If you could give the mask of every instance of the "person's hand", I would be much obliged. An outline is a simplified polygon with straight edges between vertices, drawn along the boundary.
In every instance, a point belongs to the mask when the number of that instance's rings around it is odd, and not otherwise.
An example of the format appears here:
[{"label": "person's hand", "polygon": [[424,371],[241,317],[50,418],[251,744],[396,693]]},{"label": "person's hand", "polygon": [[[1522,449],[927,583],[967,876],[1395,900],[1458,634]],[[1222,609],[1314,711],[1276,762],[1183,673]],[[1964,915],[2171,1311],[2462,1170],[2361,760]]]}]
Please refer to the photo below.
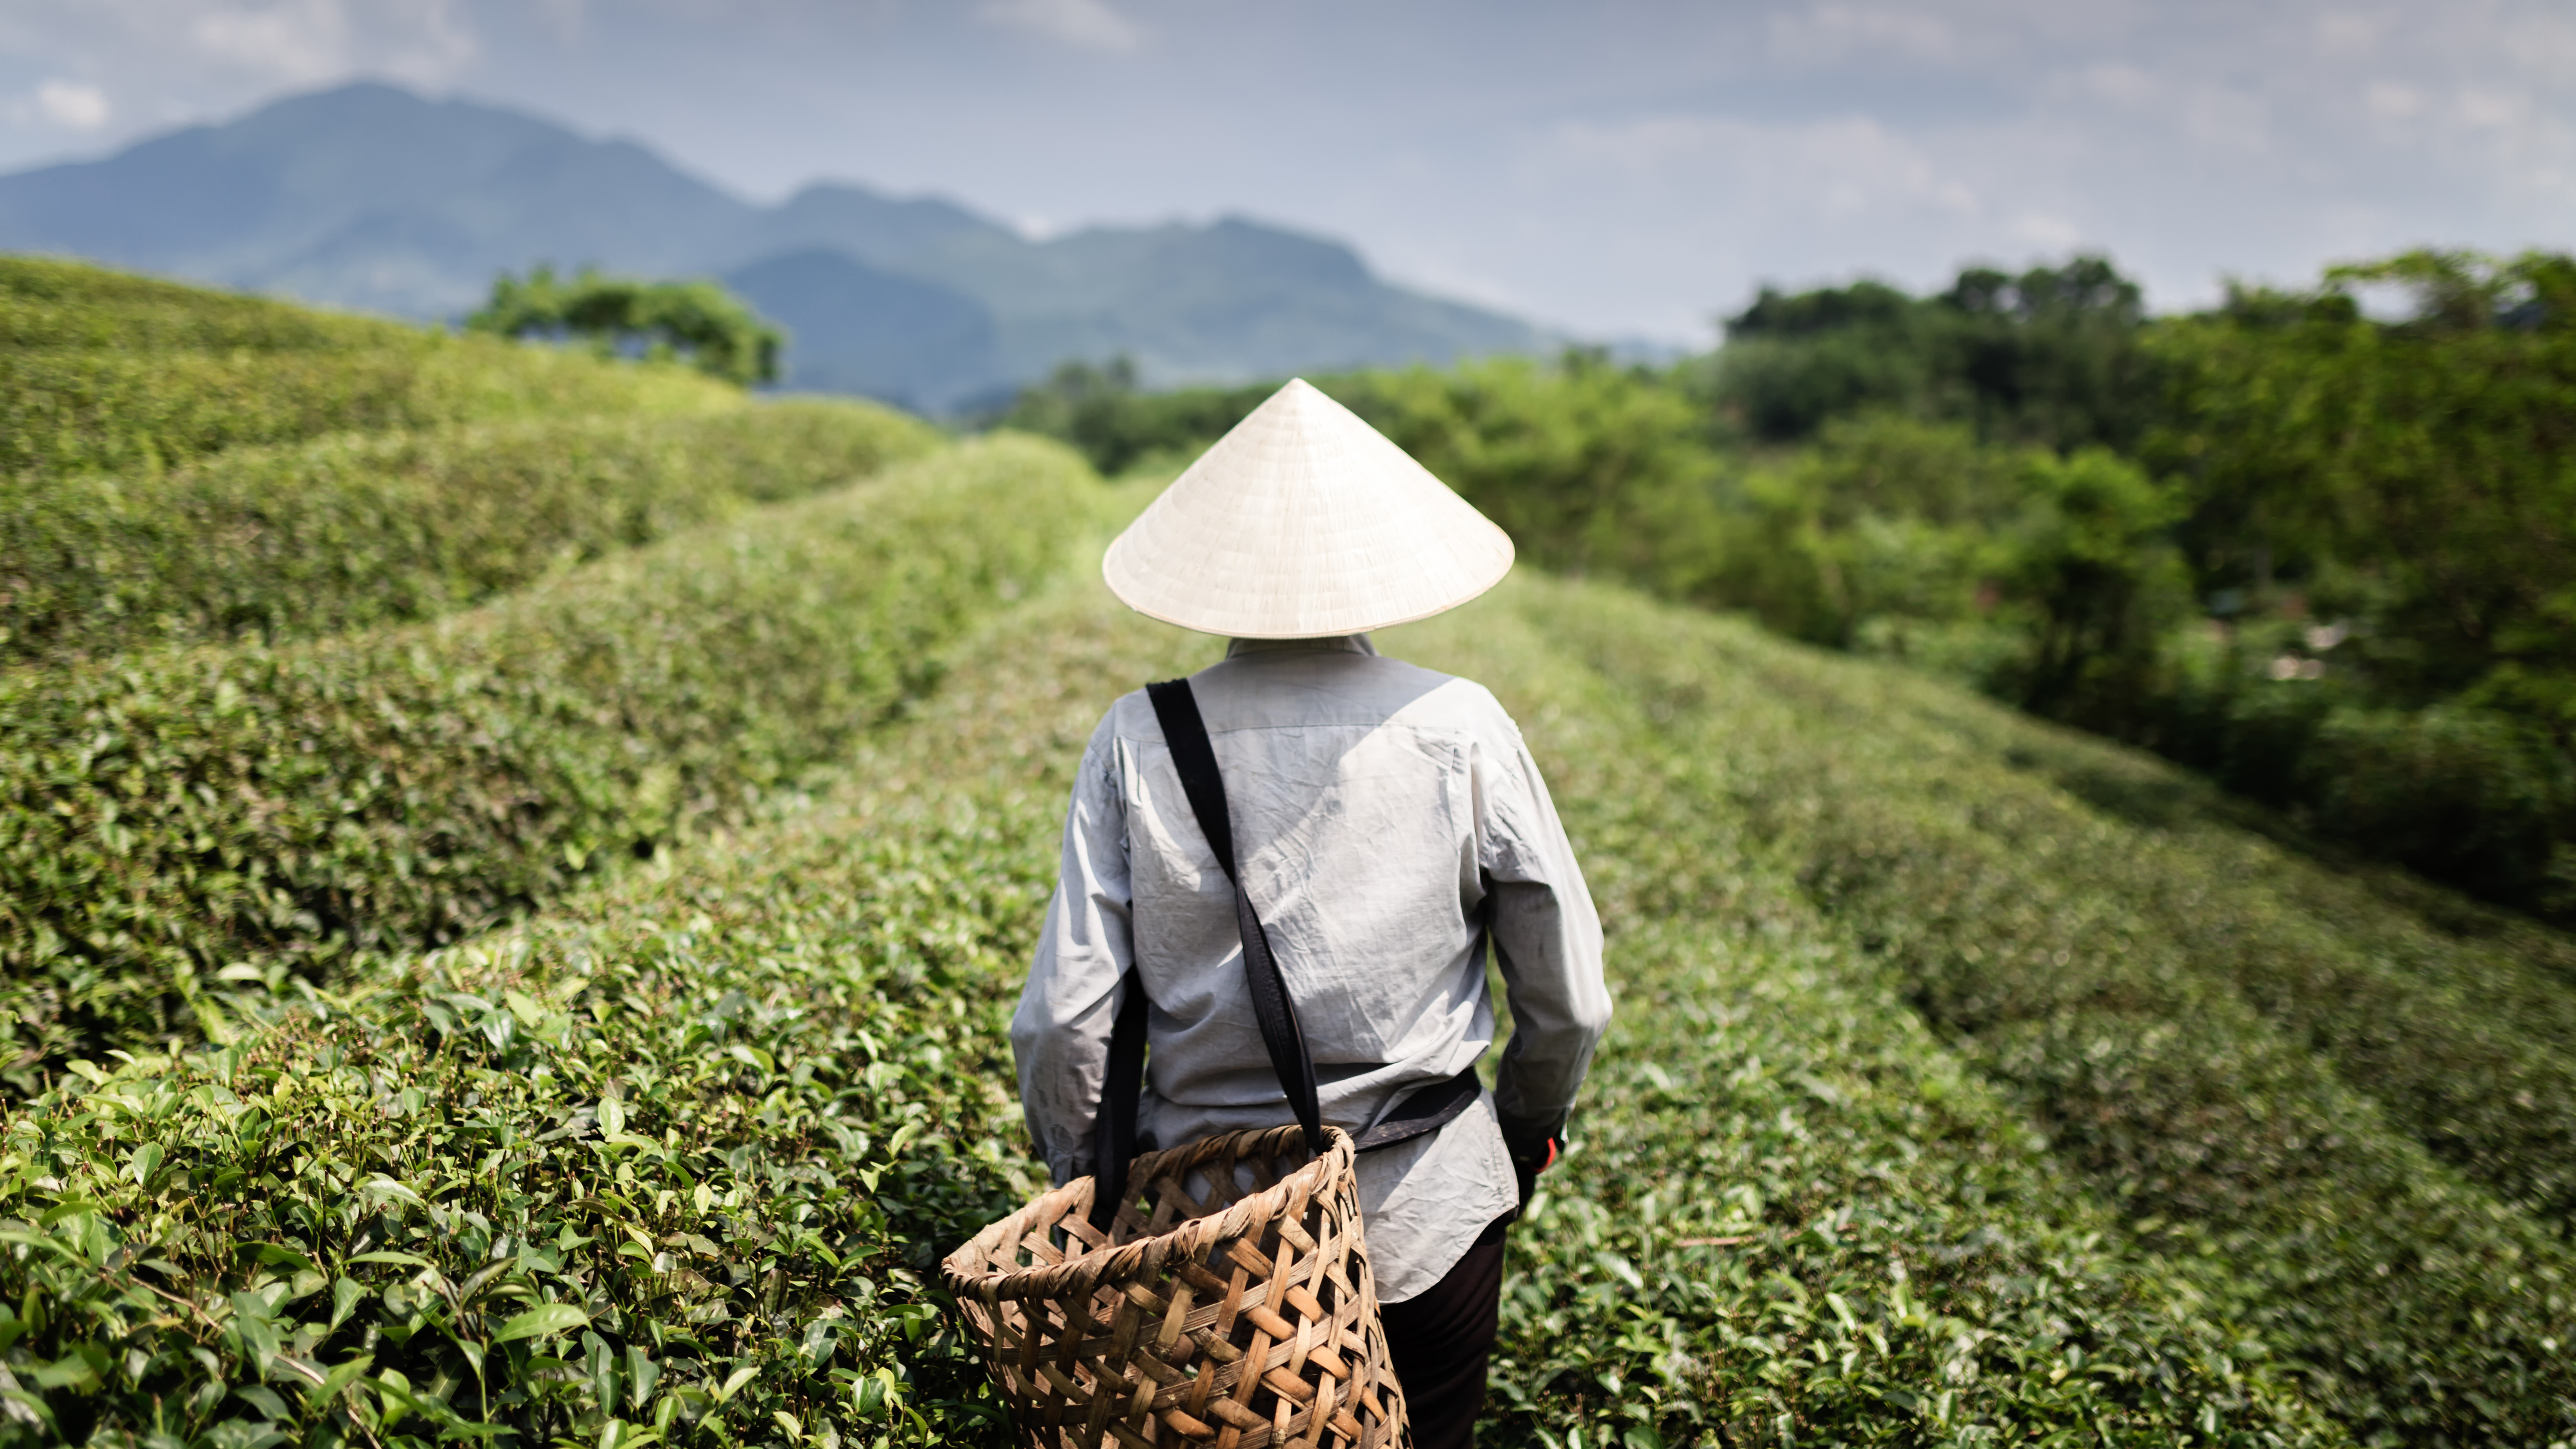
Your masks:
[{"label": "person's hand", "polygon": [[1525,1210],[1533,1194],[1536,1177],[1554,1163],[1561,1154],[1562,1140],[1552,1136],[1527,1149],[1513,1149],[1510,1154],[1517,1182],[1520,1206]]}]

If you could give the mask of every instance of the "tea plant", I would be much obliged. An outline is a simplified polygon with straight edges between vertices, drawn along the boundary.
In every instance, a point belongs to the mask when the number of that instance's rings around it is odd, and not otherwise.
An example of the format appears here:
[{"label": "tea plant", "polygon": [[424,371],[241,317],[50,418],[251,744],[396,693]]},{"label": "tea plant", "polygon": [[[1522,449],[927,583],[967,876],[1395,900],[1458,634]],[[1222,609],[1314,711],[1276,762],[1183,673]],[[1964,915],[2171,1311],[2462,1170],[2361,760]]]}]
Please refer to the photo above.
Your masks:
[{"label": "tea plant", "polygon": [[[99,1064],[15,1115],[6,1161],[21,1247],[0,1260],[0,1300],[45,1304],[0,1358],[65,1433],[83,1414],[96,1443],[148,1437],[396,1443],[488,1431],[599,1442],[1003,1442],[996,1407],[927,1280],[934,1258],[1033,1188],[1002,1031],[1045,898],[1068,771],[1108,697],[1211,658],[1210,643],[1136,620],[1082,582],[995,621],[960,650],[939,694],[865,742],[829,801],[626,875],[486,944],[439,953],[376,987],[277,1005],[231,1046]],[[1601,876],[1624,1011],[1583,1119],[1581,1147],[1515,1240],[1513,1293],[1493,1429],[1507,1440],[1898,1437],[2109,1432],[2136,1441],[2334,1442],[2187,1280],[2142,1257],[2050,1167],[2027,1130],[1888,998],[1832,981],[1855,955],[1793,897],[1749,894],[1734,857],[1686,832],[1653,849],[1638,834],[1674,828],[1628,790],[1687,782],[1692,761],[1655,748],[1637,710],[1514,616],[1556,601],[1527,589],[1386,643],[1429,662],[1478,667],[1520,713]],[[237,1169],[258,1193],[201,1189]]]},{"label": "tea plant", "polygon": [[412,432],[343,434],[288,447],[236,449],[171,472],[30,479],[0,499],[0,663],[90,658],[140,647],[245,637],[272,642],[429,617],[475,604],[617,549],[639,546],[754,504],[787,501],[851,481],[937,444],[928,426],[864,403],[804,401],[677,415],[623,414]]},{"label": "tea plant", "polygon": [[99,471],[149,472],[237,446],[284,443],[339,432],[423,427],[479,419],[532,418],[623,411],[691,411],[739,405],[739,391],[676,366],[609,366],[584,356],[481,337],[456,337],[373,319],[330,316],[296,307],[135,278],[73,263],[0,256],[0,477]]},{"label": "tea plant", "polygon": [[[2315,879],[2325,872],[2212,823],[2173,832],[2091,808],[2017,767],[2044,759],[2188,790],[2177,776],[2114,748],[2073,739],[1920,679],[1795,650],[1723,621],[1685,619],[1598,595],[1553,615],[1553,630],[1648,699],[1677,745],[1716,767],[1700,807],[1742,817],[1800,878],[1802,894],[1869,946],[1903,999],[2038,1122],[2056,1156],[2166,1253],[2223,1264],[2244,1323],[2292,1365],[2311,1398],[2365,1440],[2548,1442],[2576,1429],[2576,1251],[2517,1204],[2564,1213],[2569,987],[2502,953],[2440,942],[2400,910]],[[2491,991],[2469,980],[2481,960],[2502,977]]]},{"label": "tea plant", "polygon": [[923,459],[851,490],[759,512],[586,567],[490,606],[427,623],[292,645],[186,649],[126,656],[107,668],[22,670],[0,677],[0,1003],[11,1016],[18,1084],[65,1056],[220,1031],[231,987],[346,969],[386,953],[454,940],[556,895],[596,865],[655,852],[824,760],[939,677],[942,645],[981,610],[1059,566],[1068,520],[1084,516],[1096,484],[1077,458],[1051,444],[1004,438]]}]

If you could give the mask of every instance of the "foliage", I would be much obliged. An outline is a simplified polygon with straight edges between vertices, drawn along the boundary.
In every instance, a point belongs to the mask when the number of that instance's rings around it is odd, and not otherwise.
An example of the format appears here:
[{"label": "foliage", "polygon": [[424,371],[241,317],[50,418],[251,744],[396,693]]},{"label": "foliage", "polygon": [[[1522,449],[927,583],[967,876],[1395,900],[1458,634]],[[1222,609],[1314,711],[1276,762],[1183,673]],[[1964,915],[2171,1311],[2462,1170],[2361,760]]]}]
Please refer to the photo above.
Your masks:
[{"label": "foliage", "polygon": [[[2576,399],[2576,262],[2536,253],[2509,262],[2421,252],[2333,270],[2308,292],[2240,290],[2212,314],[2142,322],[2134,289],[2091,262],[2012,278],[1971,269],[1942,297],[1915,298],[1877,283],[1756,299],[1705,373],[1715,403],[1762,437],[1806,440],[1789,459],[1715,470],[1725,523],[1711,547],[1669,530],[1655,544],[1696,561],[1666,593],[1752,612],[1800,639],[1914,659],[2048,716],[2154,748],[2297,818],[2312,834],[2530,910],[2576,913],[2576,652],[2563,596],[2576,598],[2564,533]],[[2377,322],[2358,303],[2365,290],[2411,294],[2412,318]],[[1898,488],[1852,489],[1853,475],[1910,477]],[[2057,462],[2013,447],[2044,443]],[[2081,445],[2112,443],[2123,461]]]},{"label": "foliage", "polygon": [[1711,362],[1711,390],[1718,407],[1753,437],[1777,441],[1811,436],[1829,419],[1867,412],[1917,410],[1932,390],[1938,313],[1895,287],[1865,279],[1851,285],[1790,295],[1765,287],[1746,311],[1725,319],[1727,345]]},{"label": "foliage", "polygon": [[1766,287],[1744,311],[1726,319],[1727,345],[1705,364],[1705,384],[1714,406],[1755,438],[1777,442],[1811,439],[1832,419],[1879,411],[1971,425],[1980,439],[2072,449],[2089,445],[2123,448],[2133,444],[2151,415],[2150,364],[2140,345],[2143,310],[2139,289],[2101,257],[2080,256],[2059,267],[2036,266],[2014,276],[1989,268],[1965,268],[1945,294],[1921,299],[1874,280],[1789,295]]},{"label": "foliage", "polygon": [[[1382,648],[1489,682],[1531,732],[1604,914],[1618,1013],[1577,1109],[1574,1148],[1513,1231],[1490,1437],[1506,1444],[2044,1441],[2061,1433],[2105,1443],[2339,1443],[2340,1433],[2303,1405],[2262,1342],[2226,1321],[2210,1275],[2142,1253],[2047,1156],[2043,1139],[1921,1027],[1857,945],[1806,901],[1795,877],[1730,800],[1742,752],[1731,733],[1765,706],[1755,698],[1686,703],[1590,666],[1691,639],[1707,622],[1603,589],[1523,578],[1469,611],[1380,637]],[[1848,715],[1824,731],[1848,746],[1855,728]]]},{"label": "foliage", "polygon": [[90,1066],[12,1116],[0,1149],[0,1204],[15,1252],[0,1268],[10,1362],[0,1438],[260,1444],[288,1437],[393,1445],[517,1433],[520,1442],[782,1441],[905,1432],[957,1387],[912,1368],[941,1326],[923,1291],[924,1243],[952,1236],[997,1211],[1026,1174],[971,1139],[1000,1137],[1008,973],[994,934],[1020,935],[1037,892],[1028,853],[964,811],[904,820],[837,812],[769,827],[732,850],[697,853],[686,874],[652,873],[515,934],[430,959],[344,999],[318,994],[229,1047]]},{"label": "foliage", "polygon": [[[1939,296],[1916,297],[1879,283],[1757,296],[1714,359],[1666,373],[1613,369],[1575,353],[1551,367],[1513,360],[1321,381],[1509,529],[1533,562],[1630,580],[1673,598],[1750,611],[1798,639],[1912,659],[2054,718],[2154,748],[2297,818],[2315,836],[2552,917],[2576,917],[2576,585],[2560,520],[2573,508],[2576,262],[2537,252],[2508,262],[2418,253],[2334,270],[2310,292],[2239,291],[2213,314],[2146,321],[2134,286],[2096,257],[2010,275],[1972,267]],[[1208,440],[1262,390],[1142,398],[1113,372],[1091,377],[1086,426],[1120,459]],[[2366,288],[2412,293],[2411,320],[2374,322],[2357,303]],[[1788,454],[1729,448],[1728,420],[1757,439],[1800,444]],[[1061,433],[1070,423],[1032,402],[1029,417]]]},{"label": "foliage", "polygon": [[[498,1440],[594,1445],[1001,1442],[993,1406],[925,1277],[938,1252],[1033,1187],[1001,1030],[1044,902],[1068,772],[1108,698],[1208,658],[1209,642],[1142,622],[1055,561],[1118,509],[1064,451],[1004,438],[915,462],[848,492],[746,511],[439,619],[286,644],[178,647],[0,676],[0,939],[21,1059],[0,1126],[0,1442],[255,1446]],[[1559,1449],[1703,1442],[2554,1443],[2576,1438],[2576,941],[2392,872],[2316,863],[2300,828],[2137,755],[2005,712],[1932,679],[1810,651],[1606,585],[1523,575],[1473,606],[1381,638],[1384,649],[1490,683],[1527,729],[1602,902],[1620,1011],[1575,1124],[1575,1148],[1514,1234],[1489,1435]],[[1690,597],[1758,555],[1837,643],[2030,659],[2045,631],[2162,607],[2164,523],[2199,495],[2105,455],[1982,444],[1971,425],[1884,414],[1837,423],[1807,452],[1737,464],[1711,452],[1676,380],[1574,360],[1333,382],[1531,532],[1527,552]],[[2556,743],[2529,712],[2375,707],[2336,676],[2245,690],[2246,662],[2309,646],[2300,620],[2166,631],[2156,698],[2232,699],[2225,748],[2293,773],[2324,757],[2368,762],[2330,798],[2351,829],[2420,826],[2405,779],[2483,790],[2464,836],[2551,795]],[[106,309],[138,329],[269,325],[139,287]],[[1599,508],[1662,524],[1642,554],[1584,535]],[[217,460],[245,477],[324,448]],[[2534,751],[2527,778],[2486,768],[2505,749]],[[380,445],[471,448],[465,432]]]},{"label": "foliage", "polygon": [[204,352],[355,352],[413,345],[423,336],[419,329],[390,321],[319,311],[250,296],[218,292],[70,261],[24,256],[0,256],[0,346],[12,351],[128,351],[160,354]]},{"label": "foliage", "polygon": [[696,411],[732,405],[729,390],[671,368],[606,369],[582,359],[358,318],[335,317],[294,307],[136,279],[73,264],[0,257],[0,477],[104,471],[144,475],[235,446],[292,443],[330,433],[619,411]]},{"label": "foliage", "polygon": [[2089,449],[2062,460],[2039,453],[2025,467],[2029,500],[2008,536],[1997,578],[2005,596],[2029,602],[2039,617],[2024,675],[2007,686],[2024,706],[2044,715],[2082,710],[2116,715],[2135,708],[2151,691],[2161,637],[2191,612],[2187,580],[2164,535],[2179,513],[2174,498],[2132,464],[2103,450]]},{"label": "foliage", "polygon": [[[1704,444],[1695,402],[1652,369],[1619,367],[1578,348],[1549,365],[1514,356],[1467,362],[1446,370],[1423,368],[1323,376],[1315,384],[1378,428],[1513,535],[1522,556],[1547,567],[1608,574],[1687,596],[1710,569],[1716,458]],[[1279,384],[1139,393],[1131,367],[1121,360],[1102,367],[1068,363],[1044,385],[1024,390],[999,420],[1072,443],[1105,474],[1186,463],[1266,399]]]},{"label": "foliage", "polygon": [[[2044,712],[2080,691],[2088,701],[2105,695],[2104,678],[2151,669],[2162,633],[2190,602],[2163,536],[2175,513],[2169,493],[2117,456],[2092,448],[2071,455],[1979,445],[1963,425],[1926,423],[1885,412],[1828,423],[1817,444],[1781,463],[1729,472],[1718,486],[1713,541],[1699,576],[1667,592],[1715,607],[1747,610],[1790,636],[1835,647],[1914,655],[1946,629],[1993,636],[1973,674],[1984,686]],[[1678,540],[1669,532],[1654,541],[1658,550],[1674,551]]]},{"label": "foliage", "polygon": [[616,549],[637,546],[749,505],[797,498],[927,450],[936,437],[923,425],[860,403],[790,402],[709,413],[470,425],[413,433],[342,435],[276,449],[237,449],[169,472],[31,480],[0,498],[0,558],[8,559],[0,602],[0,660],[22,662],[102,656],[141,646],[239,638],[275,641],[429,617],[481,601]]},{"label": "foliage", "polygon": [[[434,1442],[484,1424],[534,1440],[801,1443],[989,1440],[994,1412],[977,1370],[923,1288],[935,1256],[1044,1180],[1021,1146],[1004,1026],[1052,875],[1063,789],[1102,689],[1183,669],[1205,642],[1140,624],[1093,589],[1068,619],[1061,596],[971,641],[942,694],[871,737],[824,798],[780,797],[749,827],[597,883],[523,926],[345,988],[288,990],[240,1022],[241,1039],[64,1075],[52,1093],[14,1112],[0,1148],[0,1212],[19,1215],[0,1261],[0,1298],[21,1308],[0,1360],[55,1423],[93,1423],[104,1445],[169,1433],[191,1442]],[[558,1333],[503,1342],[510,1325],[550,1301],[588,1319]],[[1092,498],[1056,520],[1082,530]]]},{"label": "foliage", "polygon": [[2576,1429],[2576,1256],[2563,1239],[2576,1143],[2576,1004],[2561,940],[2542,933],[2528,955],[2392,905],[2385,887],[2350,881],[2234,829],[2226,803],[2141,760],[1982,708],[1937,685],[1794,652],[1714,621],[1641,627],[1627,609],[1554,610],[1552,632],[1666,709],[1672,745],[1709,761],[1698,809],[1739,811],[1818,905],[1885,962],[1891,995],[1912,1004],[1974,1071],[2004,1086],[2039,1121],[2058,1160],[2090,1183],[2146,1240],[2182,1262],[2201,1257],[2226,1271],[2206,1284],[2290,1367],[2313,1401],[2366,1440],[2546,1443]]},{"label": "foliage", "polygon": [[229,985],[323,972],[480,930],[620,856],[648,854],[791,780],[938,677],[939,647],[982,607],[1057,566],[1065,520],[1084,506],[1090,474],[1069,453],[1029,440],[1002,439],[903,466],[874,484],[745,516],[577,570],[493,605],[435,621],[300,644],[196,648],[128,656],[107,669],[25,669],[0,678],[0,940],[17,1086],[67,1054],[222,1029]]},{"label": "foliage", "polygon": [[[2564,862],[2576,852],[2576,658],[2564,599],[2576,598],[2576,568],[2560,535],[2576,486],[2576,261],[2535,252],[2509,262],[2424,252],[2334,270],[2304,294],[2240,290],[2216,313],[2161,324],[2150,337],[2171,390],[2144,456],[2175,480],[2188,513],[2176,533],[2209,610],[2229,620],[2222,658],[2196,658],[2187,639],[2166,646],[2178,679],[2145,709],[2095,709],[2085,722],[2149,744],[2270,802],[2295,808],[2318,832],[2521,907],[2561,914],[2576,907]],[[2357,301],[2367,288],[2399,288],[2415,301],[2408,320],[2371,321]]]},{"label": "foliage", "polygon": [[1321,386],[1383,432],[1514,536],[1523,557],[1541,566],[1632,580],[1683,592],[1701,567],[1713,520],[1711,481],[1717,463],[1699,438],[1692,403],[1649,369],[1617,367],[1592,354],[1571,350],[1551,366],[1515,357],[1464,363],[1442,373],[1423,368],[1326,379]]},{"label": "foliage", "polygon": [[1233,388],[1185,388],[1149,393],[1139,390],[1133,361],[1121,356],[1099,366],[1078,361],[1060,364],[1043,383],[1022,389],[1002,411],[983,422],[1059,439],[1073,446],[1104,476],[1114,477],[1200,450],[1214,442],[1276,390],[1276,382]]},{"label": "foliage", "polygon": [[590,339],[607,354],[638,352],[651,359],[680,358],[710,376],[745,386],[778,381],[784,333],[714,281],[655,282],[609,277],[587,267],[568,283],[558,280],[550,267],[538,266],[523,280],[506,273],[497,278],[487,304],[465,320],[466,330],[511,338],[571,336]]},{"label": "foliage", "polygon": [[[2537,717],[2564,734],[2576,724],[2555,702],[2575,695],[2576,648],[2570,641],[2576,572],[2561,523],[2576,506],[2576,259],[2534,253],[2505,264],[2420,251],[2373,265],[2336,268],[2312,294],[2236,293],[2223,310],[2161,328],[2154,344],[2174,379],[2170,415],[2150,454],[2190,484],[2194,515],[2184,535],[2209,591],[2237,589],[2261,609],[2266,591],[2299,589],[2310,613],[2354,621],[2359,637],[2334,662],[2387,704],[2415,708],[2473,686],[2501,665],[2514,665],[2522,685],[2497,699],[2530,699]],[[2363,317],[2352,294],[2366,286],[2402,286],[2416,298],[2414,319],[2386,324]]]}]

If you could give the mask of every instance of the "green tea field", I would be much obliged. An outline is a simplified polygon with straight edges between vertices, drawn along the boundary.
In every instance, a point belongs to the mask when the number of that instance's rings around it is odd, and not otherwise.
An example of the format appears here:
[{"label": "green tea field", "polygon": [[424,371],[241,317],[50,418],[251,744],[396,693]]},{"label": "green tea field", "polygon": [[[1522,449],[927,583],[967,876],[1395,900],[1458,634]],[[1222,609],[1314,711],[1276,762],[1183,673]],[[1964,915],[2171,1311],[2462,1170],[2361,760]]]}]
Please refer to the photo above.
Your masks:
[{"label": "green tea field", "polygon": [[[861,404],[762,403],[682,371],[377,326],[54,265],[0,260],[6,446],[0,524],[0,1441],[148,1447],[1004,1444],[1007,1431],[935,1288],[937,1257],[1036,1188],[1003,1030],[1051,883],[1070,772],[1109,700],[1213,660],[1222,644],[1132,615],[1098,583],[1099,551],[1158,481],[1102,482],[1068,449],[1006,433],[960,442]],[[2576,940],[2391,871],[2341,862],[2171,766],[1887,665],[1804,649],[1743,622],[1526,567],[1478,603],[1378,637],[1380,649],[1491,685],[1544,766],[1604,913],[1619,1013],[1574,1121],[1575,1145],[1514,1230],[1485,1442],[1590,1449],[1707,1444],[2576,1445]]]}]

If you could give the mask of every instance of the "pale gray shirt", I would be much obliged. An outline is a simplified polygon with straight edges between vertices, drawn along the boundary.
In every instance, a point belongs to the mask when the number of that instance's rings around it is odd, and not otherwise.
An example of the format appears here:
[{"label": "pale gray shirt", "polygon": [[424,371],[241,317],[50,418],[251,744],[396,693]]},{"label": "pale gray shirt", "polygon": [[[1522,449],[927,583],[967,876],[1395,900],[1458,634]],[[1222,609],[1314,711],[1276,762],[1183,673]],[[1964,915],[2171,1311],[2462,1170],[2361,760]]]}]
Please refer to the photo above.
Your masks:
[{"label": "pale gray shirt", "polygon": [[[1495,1088],[1442,1131],[1358,1158],[1363,1215],[1382,1302],[1400,1302],[1434,1285],[1517,1196],[1505,1140],[1534,1143],[1560,1132],[1610,1012],[1598,919],[1555,808],[1514,723],[1484,687],[1376,655],[1366,638],[1232,642],[1226,659],[1191,680],[1224,779],[1245,886],[1267,929],[1316,1063],[1324,1120],[1358,1134],[1414,1091],[1452,1076],[1480,1059],[1495,1035],[1481,946],[1490,937],[1515,1017]],[[1093,1133],[1120,981],[1133,964],[1152,1004],[1140,1133],[1162,1146],[1293,1120],[1261,1040],[1245,980],[1230,888],[1192,814],[1151,703],[1141,690],[1114,704],[1091,738],[1071,795],[1060,875],[1011,1031],[1029,1129],[1059,1183],[1092,1171]]]}]

